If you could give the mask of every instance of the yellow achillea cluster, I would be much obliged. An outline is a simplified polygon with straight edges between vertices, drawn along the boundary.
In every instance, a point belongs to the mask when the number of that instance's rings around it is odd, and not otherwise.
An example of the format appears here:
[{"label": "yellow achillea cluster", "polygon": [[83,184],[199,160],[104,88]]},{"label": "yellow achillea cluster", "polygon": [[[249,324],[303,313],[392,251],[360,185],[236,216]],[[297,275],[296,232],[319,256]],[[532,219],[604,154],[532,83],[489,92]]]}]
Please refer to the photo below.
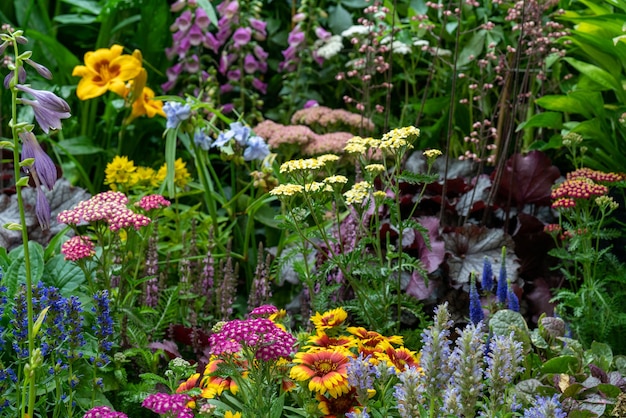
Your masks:
[{"label": "yellow achillea cluster", "polygon": [[379,148],[382,150],[389,150],[394,151],[403,148],[413,148],[408,139],[412,137],[417,137],[420,135],[420,131],[418,128],[411,126],[407,127],[399,128],[394,129],[383,135]]},{"label": "yellow achillea cluster", "polygon": [[[306,384],[309,390],[316,394],[320,411],[327,416],[343,416],[349,412],[353,412],[360,406],[355,391],[348,382],[348,365],[351,359],[368,362],[374,366],[382,365],[394,368],[398,373],[409,367],[419,368],[419,360],[417,355],[403,346],[403,338],[399,336],[388,337],[361,327],[350,327],[346,325],[347,313],[342,307],[322,313],[317,313],[311,317],[311,321],[315,326],[315,330],[307,340],[308,344],[295,354],[292,367],[289,374],[290,378]],[[371,396],[375,396],[375,391],[371,389]]]},{"label": "yellow achillea cluster", "polygon": [[368,181],[363,181],[353,185],[351,189],[344,193],[345,200],[346,204],[351,205],[358,205],[362,204],[369,195],[369,193],[373,186]]},{"label": "yellow achillea cluster", "polygon": [[[126,156],[115,156],[111,162],[107,164],[105,171],[105,182],[112,190],[116,191],[120,189],[127,190],[135,189],[140,190],[148,190],[157,188],[165,179],[166,175],[166,165],[164,164],[157,172],[153,168],[141,166],[135,166],[134,162]],[[183,189],[187,185],[191,177],[186,167],[186,163],[179,158],[175,162],[175,184]]]},{"label": "yellow achillea cluster", "polygon": [[349,140],[344,148],[344,151],[351,154],[364,154],[367,150],[372,148],[376,148],[380,145],[381,141],[370,137],[364,138],[359,136],[355,136]]},{"label": "yellow achillea cluster", "polygon": [[133,107],[131,113],[125,122],[126,123],[137,117],[145,115],[151,118],[158,114],[165,117],[162,100],[154,100],[155,94],[153,90],[146,86],[147,78],[147,72],[142,66],[142,55],[139,50],[135,50],[132,55],[123,54],[123,46],[114,44],[111,48],[104,48],[87,52],[84,57],[84,65],[78,65],[73,70],[72,75],[81,77],[76,90],[77,95],[80,100],[86,100],[100,96],[110,90],[125,99],[127,106]]},{"label": "yellow achillea cluster", "polygon": [[292,184],[284,184],[276,187],[272,189],[269,193],[274,196],[293,196],[302,193],[304,187],[300,185]]},{"label": "yellow achillea cluster", "polygon": [[305,159],[291,160],[284,163],[280,166],[280,173],[290,173],[302,171],[308,171],[317,170],[325,166],[325,161],[321,160],[317,158],[311,158],[309,159]]}]

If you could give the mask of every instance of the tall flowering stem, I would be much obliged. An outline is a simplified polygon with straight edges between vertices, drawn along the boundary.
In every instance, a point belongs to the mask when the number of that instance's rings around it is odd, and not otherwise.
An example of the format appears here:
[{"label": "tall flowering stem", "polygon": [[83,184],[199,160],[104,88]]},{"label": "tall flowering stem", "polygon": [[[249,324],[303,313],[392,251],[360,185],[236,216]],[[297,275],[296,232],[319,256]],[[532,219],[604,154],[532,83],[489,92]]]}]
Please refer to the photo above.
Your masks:
[{"label": "tall flowering stem", "polygon": [[[28,186],[29,176],[21,177],[20,169],[24,166],[31,167],[34,163],[32,159],[20,163],[20,134],[30,132],[32,127],[25,123],[18,123],[17,108],[19,102],[18,93],[20,86],[23,92],[25,88],[19,84],[25,82],[26,73],[23,67],[24,63],[30,61],[31,51],[26,51],[20,55],[18,44],[25,44],[27,41],[21,30],[15,30],[5,25],[0,36],[3,47],[12,46],[14,53],[12,61],[8,67],[13,71],[5,80],[5,85],[11,92],[11,118],[9,125],[12,134],[13,142],[7,141],[2,143],[2,147],[12,148],[15,183],[19,214],[19,224],[14,223],[5,225],[6,229],[21,230],[22,235],[24,258],[26,290],[29,362],[24,366],[25,378],[22,395],[21,416],[34,416],[36,392],[35,380],[37,363],[41,361],[41,352],[35,349],[34,320],[32,297],[32,275],[24,203],[21,189]],[[32,106],[38,121],[47,133],[49,126],[59,126],[60,119],[55,117],[51,108],[53,104],[45,101],[49,96],[36,96],[36,100],[23,102]],[[38,193],[42,193],[40,188],[36,170],[30,171],[37,185]],[[35,95],[41,92],[26,88],[30,94]],[[43,73],[39,70],[41,75],[49,78],[49,72]],[[39,207],[39,200],[37,208],[45,212],[45,207]],[[46,206],[45,195],[42,201],[42,206]],[[49,219],[49,207],[47,216]]]}]

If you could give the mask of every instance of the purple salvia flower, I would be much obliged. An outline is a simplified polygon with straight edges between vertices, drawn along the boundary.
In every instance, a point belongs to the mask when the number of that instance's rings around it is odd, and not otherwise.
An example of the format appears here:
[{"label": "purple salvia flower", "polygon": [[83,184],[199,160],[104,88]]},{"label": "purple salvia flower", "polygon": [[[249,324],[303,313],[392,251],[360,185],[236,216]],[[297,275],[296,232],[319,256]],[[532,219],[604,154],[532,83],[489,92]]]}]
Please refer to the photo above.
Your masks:
[{"label": "purple salvia flower", "polygon": [[535,405],[532,407],[524,410],[523,418],[563,418],[567,417],[567,413],[563,410],[557,394],[556,394],[551,397],[545,397],[537,396]]},{"label": "purple salvia flower", "polygon": [[502,252],[502,257],[500,271],[498,280],[497,285],[497,289],[496,293],[497,301],[501,304],[505,304],[507,299],[507,293],[508,285],[506,267],[506,247],[503,247]]},{"label": "purple salvia flower", "polygon": [[155,307],[158,305],[159,293],[159,287],[158,283],[159,279],[158,256],[157,246],[158,238],[158,227],[155,225],[153,232],[148,241],[148,245],[146,253],[145,269],[144,276],[149,278],[146,282],[145,288],[144,301],[145,305],[151,307]]},{"label": "purple salvia flower", "polygon": [[420,409],[420,405],[423,399],[420,389],[423,388],[422,377],[419,371],[414,366],[406,369],[398,374],[399,383],[394,386],[394,391],[393,395],[397,403],[397,408],[401,418],[412,418],[421,416]]},{"label": "purple salvia flower", "polygon": [[521,311],[520,310],[520,305],[519,300],[511,285],[510,281],[508,281],[507,284],[507,305],[508,309],[517,312]]},{"label": "purple salvia flower", "polygon": [[499,405],[504,405],[505,401],[504,397],[506,387],[525,369],[521,365],[523,361],[523,348],[521,342],[515,341],[513,332],[508,336],[496,336],[492,338],[489,344],[489,351],[486,357],[487,366],[485,370],[485,375],[489,389],[491,402],[495,402]]},{"label": "purple salvia flower", "polygon": [[62,99],[51,92],[42,90],[36,90],[21,84],[17,84],[16,88],[21,91],[29,94],[33,96],[36,100],[29,100],[21,97],[21,102],[32,107],[35,114],[35,118],[42,129],[46,134],[51,129],[62,129],[61,119],[70,118],[70,106]]},{"label": "purple salvia flower", "polygon": [[227,320],[232,316],[233,310],[233,305],[236,292],[236,278],[235,269],[233,266],[233,261],[230,255],[227,258],[225,264],[220,262],[220,270],[222,273],[222,280],[217,290],[216,298],[219,303],[217,315],[223,320]]},{"label": "purple salvia flower", "polygon": [[50,157],[42,149],[34,134],[29,131],[25,131],[18,133],[22,143],[21,161],[31,158],[35,159],[31,168],[35,171],[38,178],[41,182],[48,190],[52,190],[57,179],[57,172],[56,167]]},{"label": "purple salvia flower", "polygon": [[494,286],[493,272],[491,263],[486,255],[483,260],[483,265],[481,285],[484,290],[488,291],[492,291]]},{"label": "purple salvia flower", "polygon": [[38,73],[38,74],[47,79],[50,80],[52,79],[52,74],[49,69],[42,65],[33,61],[30,59],[25,59],[24,62],[25,62],[35,69]]},{"label": "purple salvia flower", "polygon": [[476,404],[482,394],[483,382],[483,371],[486,333],[482,330],[482,322],[476,325],[468,324],[459,334],[454,350],[448,360],[449,367],[453,370],[444,398],[444,411],[459,416],[474,417]]},{"label": "purple salvia flower", "polygon": [[484,320],[484,313],[481,305],[480,296],[477,289],[475,275],[472,271],[470,281],[470,297],[469,316],[472,323],[476,325]]}]

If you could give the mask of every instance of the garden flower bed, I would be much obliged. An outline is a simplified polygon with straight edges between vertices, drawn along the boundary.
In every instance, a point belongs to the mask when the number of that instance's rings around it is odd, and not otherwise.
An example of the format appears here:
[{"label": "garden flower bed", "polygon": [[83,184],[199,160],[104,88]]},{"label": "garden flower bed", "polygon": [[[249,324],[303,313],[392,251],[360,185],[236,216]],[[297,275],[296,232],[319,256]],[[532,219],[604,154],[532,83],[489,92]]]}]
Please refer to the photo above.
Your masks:
[{"label": "garden flower bed", "polygon": [[0,417],[329,417],[626,417],[626,364],[623,223],[626,114],[624,4],[602,0],[583,2],[445,2],[356,0],[280,3],[258,0],[161,0],[30,2],[15,0],[0,4],[0,71],[4,79],[0,100]]}]

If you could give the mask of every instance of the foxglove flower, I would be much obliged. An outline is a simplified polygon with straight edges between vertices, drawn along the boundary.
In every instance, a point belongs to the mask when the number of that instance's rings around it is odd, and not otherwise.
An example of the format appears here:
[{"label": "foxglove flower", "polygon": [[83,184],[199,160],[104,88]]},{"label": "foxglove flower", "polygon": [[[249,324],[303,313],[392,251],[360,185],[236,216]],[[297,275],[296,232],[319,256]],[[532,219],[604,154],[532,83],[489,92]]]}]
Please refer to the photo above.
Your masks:
[{"label": "foxglove flower", "polygon": [[31,158],[35,159],[32,168],[36,173],[40,181],[50,190],[52,190],[57,179],[57,172],[56,167],[50,157],[42,149],[34,134],[29,131],[19,132],[19,136],[22,142],[22,148],[21,161]]},{"label": "foxglove flower", "polygon": [[183,121],[189,119],[191,112],[191,107],[187,104],[183,104],[179,102],[166,102],[163,107],[163,111],[165,112],[167,118],[166,127],[168,129],[174,129],[178,127]]},{"label": "foxglove flower", "polygon": [[42,129],[46,134],[51,129],[62,129],[61,119],[65,119],[71,117],[69,105],[62,99],[57,96],[52,92],[40,90],[36,90],[21,84],[17,84],[16,88],[21,91],[29,94],[33,96],[36,100],[21,98],[22,103],[29,105],[32,107],[35,114],[35,118]]}]

